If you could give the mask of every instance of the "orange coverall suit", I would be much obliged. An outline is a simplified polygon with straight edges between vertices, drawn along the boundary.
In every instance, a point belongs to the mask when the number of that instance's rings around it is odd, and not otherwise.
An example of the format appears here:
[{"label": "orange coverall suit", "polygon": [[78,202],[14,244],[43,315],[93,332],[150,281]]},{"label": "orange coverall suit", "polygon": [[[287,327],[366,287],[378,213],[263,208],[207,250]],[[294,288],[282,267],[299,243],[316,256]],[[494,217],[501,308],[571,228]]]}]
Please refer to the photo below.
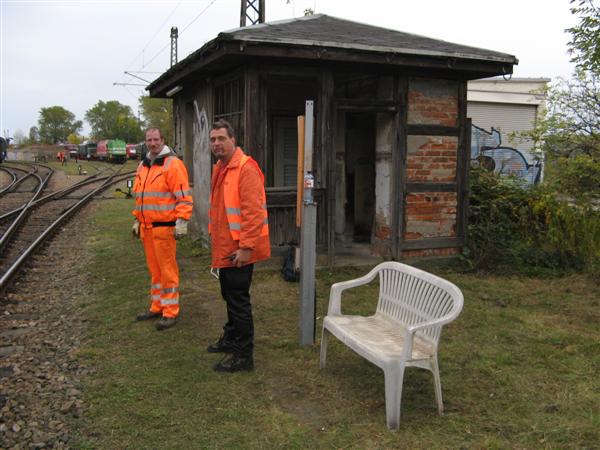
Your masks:
[{"label": "orange coverall suit", "polygon": [[146,157],[138,166],[134,189],[136,201],[136,208],[132,213],[140,223],[140,237],[143,243],[147,264],[151,277],[151,312],[162,313],[163,317],[174,318],[179,315],[179,275],[176,257],[176,242],[174,234],[175,223],[177,219],[189,220],[192,213],[193,202],[186,168],[182,161],[166,147],[152,162]]}]

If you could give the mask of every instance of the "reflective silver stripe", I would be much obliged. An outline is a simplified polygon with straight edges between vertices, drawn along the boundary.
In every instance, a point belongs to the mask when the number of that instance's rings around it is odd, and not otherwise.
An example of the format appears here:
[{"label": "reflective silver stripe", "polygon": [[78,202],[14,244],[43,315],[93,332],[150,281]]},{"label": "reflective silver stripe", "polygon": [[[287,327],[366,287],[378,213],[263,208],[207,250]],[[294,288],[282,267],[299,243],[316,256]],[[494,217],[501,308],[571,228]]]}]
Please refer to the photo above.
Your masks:
[{"label": "reflective silver stripe", "polygon": [[238,222],[230,222],[229,225],[229,229],[232,230],[241,230],[241,224]]},{"label": "reflective silver stripe", "polygon": [[267,204],[263,204],[262,207],[263,209],[267,209]]},{"label": "reflective silver stripe", "polygon": [[163,170],[167,170],[169,167],[171,162],[174,157],[172,156],[170,156],[166,158],[163,168]]},{"label": "reflective silver stripe", "polygon": [[265,218],[263,222],[263,224],[268,224],[268,218]]},{"label": "reflective silver stripe", "polygon": [[162,297],[158,294],[154,295],[152,295],[151,298],[151,300],[160,300],[161,298]]},{"label": "reflective silver stripe", "polygon": [[161,305],[175,305],[179,303],[178,297],[174,299],[162,299],[161,301]]},{"label": "reflective silver stripe", "polygon": [[177,286],[172,288],[164,288],[162,291],[163,294],[171,293],[175,293],[179,291]]},{"label": "reflective silver stripe", "polygon": [[150,205],[144,204],[146,205],[136,205],[136,210],[141,211],[145,210],[146,211],[159,211],[174,210],[175,208],[175,204],[157,205]]},{"label": "reflective silver stripe", "polygon": [[136,198],[143,197],[149,197],[168,198],[172,198],[173,194],[169,192],[139,192],[137,193],[136,194]]},{"label": "reflective silver stripe", "polygon": [[233,208],[229,207],[231,208],[226,208],[226,214],[231,215],[240,215],[241,213],[241,212],[240,208]]},{"label": "reflective silver stripe", "polygon": [[180,205],[188,205],[193,206],[193,203],[185,201],[178,201],[177,203],[178,207]]},{"label": "reflective silver stripe", "polygon": [[155,284],[151,285],[151,288],[154,289],[161,289],[162,287],[163,286],[159,283],[157,284]]},{"label": "reflective silver stripe", "polygon": [[184,196],[187,196],[192,194],[192,190],[190,189],[191,190],[179,191],[175,192],[174,194],[176,198],[180,198]]}]

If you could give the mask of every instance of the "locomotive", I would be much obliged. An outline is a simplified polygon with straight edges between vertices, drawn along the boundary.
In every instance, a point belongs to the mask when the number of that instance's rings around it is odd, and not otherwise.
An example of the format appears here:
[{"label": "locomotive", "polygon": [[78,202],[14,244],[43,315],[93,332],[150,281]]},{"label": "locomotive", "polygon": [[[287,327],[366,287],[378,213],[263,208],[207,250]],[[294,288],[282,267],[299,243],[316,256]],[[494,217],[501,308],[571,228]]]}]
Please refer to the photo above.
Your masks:
[{"label": "locomotive", "polygon": [[78,150],[78,155],[79,159],[95,159],[97,146],[95,142],[89,142],[89,141],[83,143],[79,145]]},{"label": "locomotive", "polygon": [[96,159],[103,161],[118,163],[125,163],[127,155],[126,152],[126,143],[119,139],[113,139],[111,140],[104,140],[98,141],[96,149]]}]

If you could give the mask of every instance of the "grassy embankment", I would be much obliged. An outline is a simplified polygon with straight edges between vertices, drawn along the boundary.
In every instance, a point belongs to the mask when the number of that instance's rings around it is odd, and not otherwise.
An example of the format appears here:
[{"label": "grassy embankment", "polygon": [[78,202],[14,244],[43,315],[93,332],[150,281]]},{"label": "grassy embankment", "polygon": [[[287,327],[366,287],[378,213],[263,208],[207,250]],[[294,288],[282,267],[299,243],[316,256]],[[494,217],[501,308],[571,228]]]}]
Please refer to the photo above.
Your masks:
[{"label": "grassy embankment", "polygon": [[[181,321],[175,328],[158,333],[150,323],[134,323],[134,315],[146,308],[148,280],[141,246],[129,236],[131,200],[102,201],[90,222],[88,246],[92,253],[88,296],[82,297],[81,306],[89,320],[89,336],[81,356],[98,371],[87,380],[83,390],[90,409],[74,425],[81,432],[77,448],[155,448],[168,449],[241,448],[597,448],[600,437],[600,319],[599,307],[600,289],[579,276],[559,279],[515,278],[462,274],[438,268],[434,271],[456,283],[465,293],[465,307],[459,319],[443,330],[440,357],[446,414],[438,417],[430,373],[410,368],[405,377],[400,432],[391,434],[385,427],[383,372],[332,340],[327,370],[318,369],[318,346],[300,348],[297,343],[298,284],[284,282],[277,271],[255,271],[253,298],[256,326],[255,372],[251,373],[218,375],[210,369],[219,357],[205,353],[205,347],[219,336],[224,317],[224,306],[218,292],[218,283],[208,275],[209,257],[186,239],[180,246],[182,309]],[[367,270],[354,268],[318,271],[318,317],[326,310],[329,286],[335,281],[354,278]],[[368,312],[377,292],[374,285],[347,295],[348,310]]]}]

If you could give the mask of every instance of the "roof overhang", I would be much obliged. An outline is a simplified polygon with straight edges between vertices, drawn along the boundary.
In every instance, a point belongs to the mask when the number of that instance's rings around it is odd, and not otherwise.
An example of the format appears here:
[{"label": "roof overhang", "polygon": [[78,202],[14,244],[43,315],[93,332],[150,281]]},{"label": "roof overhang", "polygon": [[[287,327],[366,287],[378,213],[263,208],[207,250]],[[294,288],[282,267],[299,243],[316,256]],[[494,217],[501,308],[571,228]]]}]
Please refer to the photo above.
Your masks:
[{"label": "roof overhang", "polygon": [[207,75],[224,72],[236,66],[251,62],[269,60],[299,64],[322,65],[367,65],[376,70],[404,71],[411,73],[429,72],[435,76],[468,80],[512,74],[513,66],[519,62],[513,55],[501,55],[477,56],[467,53],[448,53],[429,50],[421,50],[363,45],[347,43],[300,40],[259,40],[254,38],[234,39],[227,33],[221,33],[217,37],[189,56],[172,67],[147,87],[151,97],[165,97],[168,91],[192,78],[197,79],[199,75]]}]

